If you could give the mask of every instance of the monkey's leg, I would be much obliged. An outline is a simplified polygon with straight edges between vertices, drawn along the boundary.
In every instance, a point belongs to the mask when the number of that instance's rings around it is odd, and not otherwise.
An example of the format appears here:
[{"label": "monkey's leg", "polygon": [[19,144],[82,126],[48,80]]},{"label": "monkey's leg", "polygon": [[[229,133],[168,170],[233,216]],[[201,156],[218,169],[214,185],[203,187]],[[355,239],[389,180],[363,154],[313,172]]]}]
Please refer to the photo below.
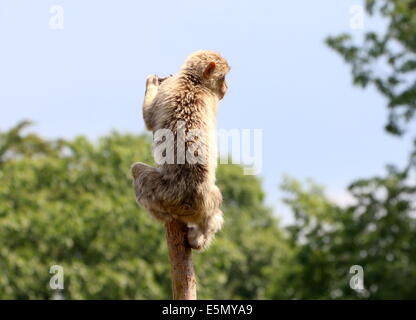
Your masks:
[{"label": "monkey's leg", "polygon": [[148,130],[153,131],[153,127],[152,112],[153,102],[158,92],[159,84],[159,78],[155,75],[151,75],[147,77],[146,82],[146,88],[144,100],[143,105],[143,116],[146,126]]},{"label": "monkey's leg", "polygon": [[224,221],[223,214],[221,210],[217,209],[214,213],[208,216],[199,224],[195,226],[190,227],[188,231],[188,242],[190,246],[194,249],[199,250],[204,250],[209,246],[213,239],[215,235],[222,227]]},{"label": "monkey's leg", "polygon": [[172,218],[166,211],[163,205],[163,200],[160,194],[162,191],[158,187],[162,185],[161,182],[161,175],[158,169],[143,163],[135,163],[132,167],[131,171],[134,178],[134,184],[137,202],[139,203],[147,209],[148,209],[152,216],[158,220],[164,222],[169,222]]}]

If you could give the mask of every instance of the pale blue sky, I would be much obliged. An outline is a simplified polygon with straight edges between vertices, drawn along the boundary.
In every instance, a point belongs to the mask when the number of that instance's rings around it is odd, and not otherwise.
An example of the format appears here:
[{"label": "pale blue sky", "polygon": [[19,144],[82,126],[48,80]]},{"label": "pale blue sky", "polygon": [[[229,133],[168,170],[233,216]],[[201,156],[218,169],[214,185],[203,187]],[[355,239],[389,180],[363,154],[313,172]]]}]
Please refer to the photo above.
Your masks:
[{"label": "pale blue sky", "polygon": [[[149,74],[156,73],[162,75],[176,72],[188,54],[199,49],[219,50],[229,61],[232,69],[228,79],[229,93],[221,103],[218,116],[220,128],[263,128],[263,169],[262,176],[268,196],[267,200],[286,221],[288,212],[278,200],[281,195],[276,188],[283,172],[302,179],[310,176],[326,186],[333,197],[343,200],[345,186],[355,178],[382,173],[385,163],[404,164],[410,144],[409,139],[398,139],[386,135],[382,129],[386,119],[385,100],[374,90],[362,90],[352,87],[349,67],[323,43],[327,35],[349,31],[350,7],[362,0],[230,1],[175,1],[21,0],[1,0],[0,5],[0,127],[3,131],[25,117],[37,121],[36,130],[47,137],[72,137],[78,134],[85,134],[94,138],[112,129],[140,133],[144,128],[140,111],[145,78]],[[49,29],[50,9],[51,5],[61,5],[64,9],[64,30]],[[380,24],[372,24],[366,20],[366,28],[381,28]],[[358,36],[364,31],[351,31]]]}]

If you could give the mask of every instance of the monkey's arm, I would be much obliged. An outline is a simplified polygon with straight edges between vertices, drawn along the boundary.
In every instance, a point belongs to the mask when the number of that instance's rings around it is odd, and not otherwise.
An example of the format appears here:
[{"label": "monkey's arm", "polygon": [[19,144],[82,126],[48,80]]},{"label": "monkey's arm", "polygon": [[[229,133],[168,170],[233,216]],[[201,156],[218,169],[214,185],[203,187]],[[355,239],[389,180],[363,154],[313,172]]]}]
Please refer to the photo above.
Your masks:
[{"label": "monkey's arm", "polygon": [[151,75],[147,77],[146,84],[146,88],[143,105],[143,118],[146,126],[149,131],[153,131],[154,127],[153,118],[153,108],[154,104],[153,103],[158,91],[159,83],[159,78],[155,75]]}]

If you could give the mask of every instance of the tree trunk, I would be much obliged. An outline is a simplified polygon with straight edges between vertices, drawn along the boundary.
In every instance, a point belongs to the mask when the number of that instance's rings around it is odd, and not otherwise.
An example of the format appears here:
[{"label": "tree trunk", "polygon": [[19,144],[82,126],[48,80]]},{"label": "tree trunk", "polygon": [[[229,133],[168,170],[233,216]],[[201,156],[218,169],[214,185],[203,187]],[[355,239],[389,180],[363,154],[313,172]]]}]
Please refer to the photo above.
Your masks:
[{"label": "tree trunk", "polygon": [[183,223],[177,220],[172,219],[171,222],[166,223],[166,236],[171,266],[172,286],[173,300],[197,300],[196,287],[196,279],[192,259],[192,250],[187,243],[186,237],[187,233],[187,226]]}]

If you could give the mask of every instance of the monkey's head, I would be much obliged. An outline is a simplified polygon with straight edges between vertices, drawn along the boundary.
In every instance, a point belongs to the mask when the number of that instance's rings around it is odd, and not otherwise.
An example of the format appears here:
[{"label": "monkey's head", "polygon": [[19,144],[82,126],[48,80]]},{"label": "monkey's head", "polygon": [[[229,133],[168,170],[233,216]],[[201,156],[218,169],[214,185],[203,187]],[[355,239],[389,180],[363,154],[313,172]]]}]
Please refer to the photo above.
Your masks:
[{"label": "monkey's head", "polygon": [[201,84],[207,88],[221,99],[223,98],[228,88],[225,78],[230,69],[228,63],[219,53],[205,50],[201,50],[193,53],[187,59],[180,70],[185,73],[197,78],[201,83]]}]

